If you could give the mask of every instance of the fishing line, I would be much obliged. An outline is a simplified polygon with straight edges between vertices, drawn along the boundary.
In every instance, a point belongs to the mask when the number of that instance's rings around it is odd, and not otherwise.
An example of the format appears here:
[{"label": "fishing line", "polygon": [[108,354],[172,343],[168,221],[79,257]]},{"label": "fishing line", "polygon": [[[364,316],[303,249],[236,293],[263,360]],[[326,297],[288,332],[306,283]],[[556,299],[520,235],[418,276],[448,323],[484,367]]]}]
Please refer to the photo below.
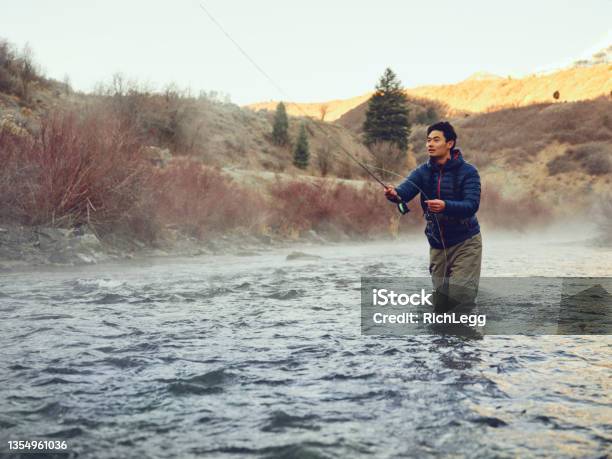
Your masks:
[{"label": "fishing line", "polygon": [[[257,63],[232,37],[215,18],[204,5],[202,1],[198,4],[202,10],[208,17],[219,29],[234,45],[239,51],[287,100],[293,100]],[[316,124],[312,124],[323,133],[328,140],[330,139],[336,146],[363,169],[371,177],[384,188],[389,187],[381,180],[367,167],[342,146],[339,141],[333,139],[320,127]],[[440,224],[438,220],[438,216],[433,212],[425,211],[435,219],[441,239],[441,243],[443,247],[445,259],[444,276],[446,278],[448,265],[447,250],[442,235]],[[386,170],[408,181],[428,200],[430,200],[429,196],[413,181],[394,172]],[[303,116],[308,117],[308,115],[297,103],[289,102],[294,105]]]},{"label": "fishing line", "polygon": [[[200,7],[211,20],[221,31],[236,47],[245,58],[254,65],[254,67],[288,100],[293,99],[261,68],[231,36],[203,5],[203,3],[200,3]],[[363,164],[349,152],[339,143],[335,145],[346,154],[361,167],[375,180],[386,189],[388,186],[384,183]],[[304,110],[300,106],[292,102],[288,102],[294,105],[303,116],[308,117]],[[329,135],[316,125],[313,125],[321,130],[329,140]]]}]

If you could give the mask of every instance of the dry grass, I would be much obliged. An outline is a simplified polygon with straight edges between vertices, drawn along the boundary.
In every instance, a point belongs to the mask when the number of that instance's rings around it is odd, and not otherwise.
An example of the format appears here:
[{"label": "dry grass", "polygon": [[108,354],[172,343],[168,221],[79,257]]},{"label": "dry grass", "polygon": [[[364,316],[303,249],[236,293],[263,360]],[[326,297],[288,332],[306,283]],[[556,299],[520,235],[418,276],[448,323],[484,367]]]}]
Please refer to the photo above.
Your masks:
[{"label": "dry grass", "polygon": [[[303,103],[285,102],[288,115],[298,117],[307,116],[316,119],[321,119],[323,109],[325,112],[324,120],[329,122],[339,119],[342,115],[367,101],[372,96],[371,92],[363,95],[348,99],[327,101],[318,103]],[[272,113],[276,108],[278,101],[264,102],[247,105],[246,107],[254,111],[266,110]]]},{"label": "dry grass", "polygon": [[[540,104],[527,107],[512,108],[462,119],[453,122],[458,134],[458,146],[462,148],[466,159],[480,168],[502,162],[518,164],[532,161],[547,146],[554,143],[577,145],[595,142],[602,144],[612,144],[612,125],[609,114],[612,109],[612,102],[604,97],[590,101],[561,104]],[[409,140],[416,157],[421,162],[427,159],[425,144],[425,127],[417,127],[413,131]]]},{"label": "dry grass", "polygon": [[[425,100],[428,105],[437,104],[436,111],[444,116],[451,115],[483,113],[509,108],[526,106],[536,103],[554,102],[555,90],[559,93],[559,102],[570,102],[586,100],[609,95],[612,90],[612,80],[610,76],[612,68],[611,64],[601,64],[593,66],[569,68],[543,75],[532,75],[521,78],[496,78],[476,79],[470,78],[455,84],[417,87],[406,89],[407,96],[421,106]],[[351,129],[362,124],[366,106],[372,92],[348,99],[327,101],[316,103],[286,103],[288,114],[295,116],[309,116],[319,120],[322,107],[327,107],[325,121],[333,121],[345,118]],[[278,101],[251,104],[246,107],[256,110],[274,110]],[[415,116],[419,115],[418,110],[413,110]],[[356,114],[350,115],[351,110]]]},{"label": "dry grass", "polygon": [[[102,106],[111,111],[125,124],[131,127],[138,135],[142,142],[152,146],[169,149],[174,156],[190,156],[214,167],[232,166],[256,170],[316,174],[362,176],[362,171],[352,165],[343,165],[344,155],[339,151],[342,147],[358,158],[369,160],[369,152],[360,142],[356,135],[337,126],[307,118],[289,120],[289,130],[290,144],[286,146],[275,145],[271,137],[274,112],[255,112],[229,103],[211,99],[206,96],[195,97],[171,87],[159,92],[154,92],[143,86],[133,82],[126,82],[117,75],[112,83],[98,88],[97,96],[88,98],[92,106]],[[298,170],[293,164],[292,145],[297,138],[299,126],[306,123],[313,160],[306,171]],[[322,171],[316,157],[320,151],[328,152],[328,160]]]},{"label": "dry grass", "polygon": [[543,75],[533,75],[522,78],[499,78],[480,80],[469,79],[456,84],[448,85],[424,86],[408,90],[408,94],[422,97],[446,103],[450,109],[459,112],[483,113],[504,108],[526,106],[536,103],[553,102],[555,90],[559,92],[559,102],[572,102],[596,98],[604,95],[608,96],[612,88],[612,81],[610,74],[612,66],[608,64],[601,64],[588,67],[570,68]]},{"label": "dry grass", "polygon": [[549,175],[556,175],[560,173],[570,172],[581,168],[586,174],[593,175],[604,175],[612,173],[612,143],[608,142],[590,142],[585,144],[573,147],[567,148],[564,154],[551,160],[547,164]]}]

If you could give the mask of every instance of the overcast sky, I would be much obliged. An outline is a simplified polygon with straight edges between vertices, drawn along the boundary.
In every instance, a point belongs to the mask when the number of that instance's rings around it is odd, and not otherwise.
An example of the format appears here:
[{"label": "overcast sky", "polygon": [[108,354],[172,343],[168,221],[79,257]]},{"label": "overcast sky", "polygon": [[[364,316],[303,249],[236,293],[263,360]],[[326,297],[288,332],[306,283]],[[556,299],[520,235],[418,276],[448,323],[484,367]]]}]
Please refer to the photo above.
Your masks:
[{"label": "overcast sky", "polygon": [[20,47],[29,42],[36,59],[48,76],[62,80],[66,74],[76,89],[90,92],[99,81],[108,82],[117,71],[159,89],[172,81],[195,92],[213,90],[229,93],[233,102],[240,104],[286,98],[256,70],[200,8],[201,3],[257,64],[295,101],[312,102],[357,96],[371,90],[386,67],[390,66],[406,86],[458,82],[479,71],[518,76],[569,64],[612,43],[612,0],[496,1],[437,1],[377,0],[311,0],[307,1],[277,0],[238,1],[234,0],[187,0],[165,1],[5,0],[0,15],[0,36]]}]

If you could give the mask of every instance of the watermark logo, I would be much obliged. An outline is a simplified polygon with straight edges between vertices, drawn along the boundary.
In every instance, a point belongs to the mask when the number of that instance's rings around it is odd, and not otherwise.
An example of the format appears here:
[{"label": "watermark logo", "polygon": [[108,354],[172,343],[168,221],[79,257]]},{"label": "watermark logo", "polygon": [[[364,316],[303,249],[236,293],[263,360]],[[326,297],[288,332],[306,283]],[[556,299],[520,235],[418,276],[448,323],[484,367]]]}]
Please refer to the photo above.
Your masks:
[{"label": "watermark logo", "polygon": [[475,332],[480,335],[608,335],[612,333],[612,278],[481,278],[479,283],[448,278],[440,289],[434,291],[431,278],[378,278],[361,277],[361,329],[363,334],[384,335],[453,334],[472,336]]},{"label": "watermark logo", "polygon": [[406,293],[402,293],[398,294],[392,290],[382,289],[372,289],[373,297],[373,304],[382,306],[389,305],[397,306],[398,305],[404,306],[409,304],[416,305],[426,305],[433,306],[431,299],[433,293],[425,294],[425,289],[421,289],[420,293],[415,293],[411,295]]}]

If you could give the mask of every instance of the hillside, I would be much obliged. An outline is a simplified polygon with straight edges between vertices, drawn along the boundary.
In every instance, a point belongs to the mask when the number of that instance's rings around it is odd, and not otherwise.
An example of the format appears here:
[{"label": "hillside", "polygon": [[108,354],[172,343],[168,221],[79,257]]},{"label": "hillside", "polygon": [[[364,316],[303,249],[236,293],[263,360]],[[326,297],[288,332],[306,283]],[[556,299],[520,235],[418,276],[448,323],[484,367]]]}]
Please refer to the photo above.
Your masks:
[{"label": "hillside", "polygon": [[[348,112],[333,124],[306,118],[290,117],[290,137],[295,138],[301,122],[306,123],[311,151],[311,164],[305,172],[293,167],[291,146],[279,147],[271,143],[273,112],[254,111],[205,97],[193,98],[174,91],[158,94],[131,88],[120,91],[110,86],[94,94],[76,94],[53,81],[41,80],[40,84],[32,85],[28,104],[15,95],[0,94],[0,124],[5,127],[35,131],[40,120],[47,113],[63,110],[76,110],[82,113],[109,112],[135,129],[140,140],[151,147],[157,162],[180,157],[193,158],[205,165],[222,168],[237,180],[254,185],[276,180],[277,174],[286,178],[300,176],[322,176],[324,171],[330,177],[364,179],[364,172],[339,151],[339,145],[370,165],[374,160],[358,138],[365,113],[365,102]],[[588,204],[589,198],[609,188],[612,129],[610,118],[612,100],[601,96],[597,100],[563,103],[544,103],[467,116],[450,117],[460,133],[459,146],[465,149],[466,159],[481,168],[484,182],[498,183],[497,188],[505,196],[535,196],[539,199],[551,199],[558,211],[571,213]],[[423,121],[414,125],[411,137],[408,165],[425,160]],[[444,106],[410,96],[411,113],[424,114],[427,107],[443,113]],[[464,84],[499,84],[500,80],[490,75],[481,75]],[[406,175],[408,169],[394,171]],[[561,200],[568,205],[559,206]],[[250,177],[258,177],[254,183]]]},{"label": "hillside", "polygon": [[[367,93],[362,95],[347,99],[340,99],[322,102],[308,103],[285,102],[287,113],[292,116],[307,116],[316,119],[330,122],[338,119],[345,113],[366,102],[371,97],[371,93]],[[268,102],[263,102],[246,105],[245,107],[255,111],[265,110],[268,111],[274,111],[279,101],[270,101]]]},{"label": "hillside", "polygon": [[[601,97],[596,100],[565,103],[546,103],[501,110],[494,112],[451,120],[458,133],[458,147],[462,149],[465,159],[478,167],[486,190],[494,189],[504,196],[544,203],[559,215],[574,216],[588,209],[597,207],[594,203],[609,199],[612,179],[612,101],[608,98]],[[426,136],[425,126],[418,126],[413,129],[410,140],[410,147],[418,162],[428,160],[424,140]]]},{"label": "hillside", "polygon": [[193,98],[177,92],[151,93],[134,89],[120,93],[108,88],[98,94],[80,94],[56,89],[53,85],[31,87],[31,103],[25,103],[20,98],[0,92],[0,127],[16,131],[37,132],[42,120],[52,113],[69,112],[109,114],[134,130],[140,142],[148,145],[154,161],[166,161],[174,157],[189,157],[209,166],[222,168],[227,167],[287,173],[295,175],[327,175],[345,178],[359,177],[363,175],[362,169],[340,153],[339,148],[344,148],[363,161],[370,162],[370,154],[360,142],[357,134],[340,126],[305,118],[290,117],[289,135],[293,142],[297,137],[300,125],[304,123],[307,129],[311,158],[309,167],[303,171],[293,165],[292,144],[281,147],[274,144],[271,138],[273,114],[268,112],[255,113],[237,106],[204,97]]},{"label": "hillside", "polygon": [[408,94],[443,102],[452,110],[459,112],[473,112],[480,113],[500,109],[498,108],[524,106],[541,102],[553,102],[555,90],[559,92],[558,102],[567,102],[592,99],[604,95],[609,95],[612,90],[612,64],[601,64],[588,67],[579,67],[566,69],[544,75],[531,75],[521,79],[503,78],[469,79],[453,85],[424,86],[407,90]]},{"label": "hillside", "polygon": [[[495,190],[507,198],[523,199],[533,202],[547,202],[556,214],[572,216],[593,206],[593,198],[600,199],[609,194],[612,176],[612,100],[608,96],[591,100],[562,103],[542,103],[513,108],[507,108],[487,113],[449,117],[459,134],[458,145],[463,151],[465,159],[479,167],[486,191]],[[426,124],[415,124],[411,131],[409,152],[418,164],[427,160],[425,145]],[[348,112],[335,123],[360,134],[365,115],[366,105],[364,104]],[[408,174],[407,168],[400,173]]]},{"label": "hillside", "polygon": [[[154,241],[176,230],[201,238],[235,229],[289,235],[302,234],[310,229],[373,235],[367,215],[380,214],[389,224],[381,227],[397,235],[397,216],[364,171],[340,152],[342,148],[371,166],[375,159],[359,141],[366,105],[363,101],[332,124],[307,117],[290,117],[290,139],[295,139],[302,122],[306,125],[312,158],[306,171],[292,165],[292,145],[280,147],[271,142],[273,111],[247,109],[203,95],[197,98],[171,87],[156,93],[117,77],[91,94],[74,93],[69,86],[34,74],[23,84],[23,61],[17,56],[0,74],[0,154],[4,163],[0,179],[0,220],[9,223],[71,227],[86,224],[107,235],[123,228],[141,239]],[[426,124],[447,115],[457,128],[466,159],[479,167],[483,182],[482,222],[511,229],[545,221],[551,217],[575,217],[592,208],[609,193],[612,170],[612,100],[607,96],[581,101],[531,104],[482,113],[454,112],[438,102],[409,94],[412,128],[406,162],[393,171],[403,178],[416,163],[427,160],[424,145]],[[491,75],[479,74],[463,83],[477,87],[512,83]],[[574,69],[569,75],[600,75],[601,65]],[[334,231],[327,224],[335,218]],[[325,176],[324,182],[312,179]],[[361,191],[360,184],[371,186]],[[419,220],[403,219],[413,224]]]},{"label": "hillside", "polygon": [[[586,65],[580,65],[546,74],[532,75],[522,78],[504,78],[482,73],[478,73],[463,81],[455,84],[423,86],[406,89],[406,94],[412,98],[437,102],[445,107],[448,114],[455,115],[467,113],[481,113],[507,107],[525,106],[534,103],[555,101],[553,95],[557,90],[559,94],[558,101],[575,101],[592,99],[612,93],[612,64],[605,63]],[[368,93],[354,98],[305,104],[286,103],[288,113],[294,115],[303,113],[317,119],[321,119],[321,110],[327,106],[325,121],[335,121],[340,119],[348,112],[357,108],[366,103],[372,93]],[[252,110],[274,110],[277,101],[247,105]]]}]

